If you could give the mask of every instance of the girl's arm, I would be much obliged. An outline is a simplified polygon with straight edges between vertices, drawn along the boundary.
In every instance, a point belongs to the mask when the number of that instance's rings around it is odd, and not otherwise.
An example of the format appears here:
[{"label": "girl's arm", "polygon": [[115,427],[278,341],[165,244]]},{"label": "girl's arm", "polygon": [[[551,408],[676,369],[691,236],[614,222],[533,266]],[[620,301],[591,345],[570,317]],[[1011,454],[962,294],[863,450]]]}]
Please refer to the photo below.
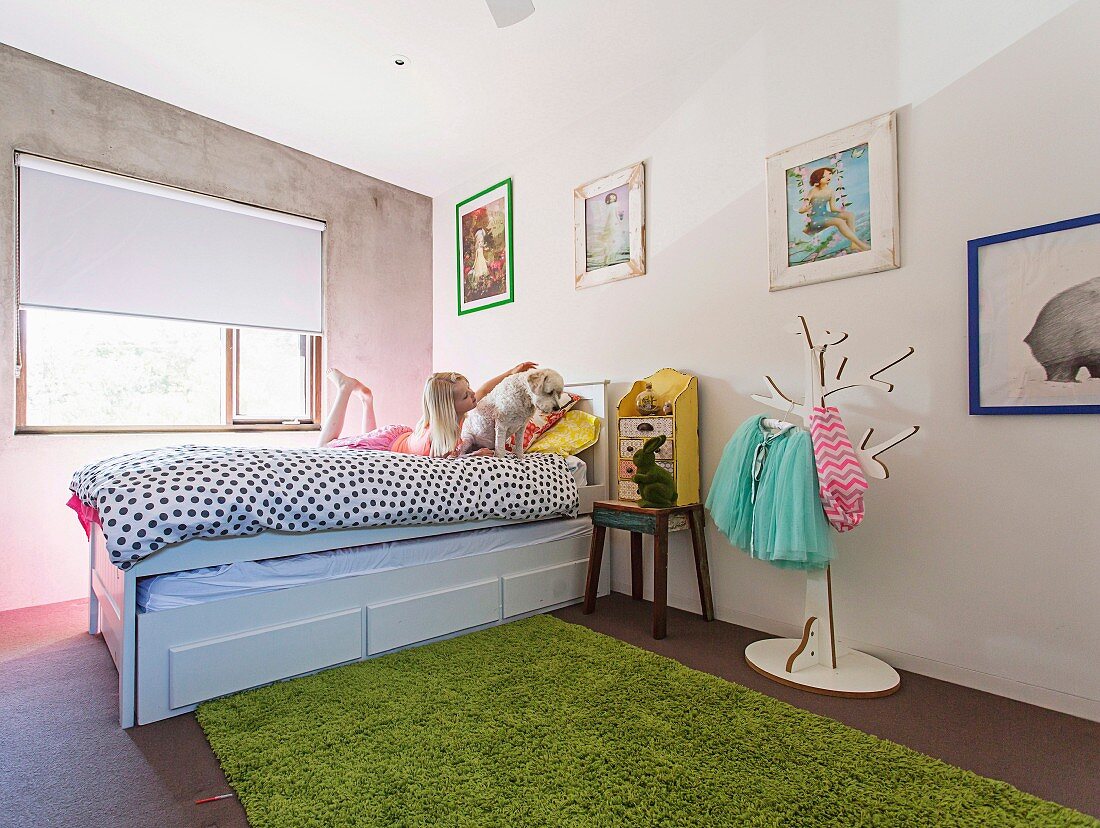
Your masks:
[{"label": "girl's arm", "polygon": [[537,367],[537,363],[531,362],[523,362],[511,369],[485,382],[475,393],[475,399],[479,402],[495,388],[502,380],[511,375],[517,374],[531,369]]}]

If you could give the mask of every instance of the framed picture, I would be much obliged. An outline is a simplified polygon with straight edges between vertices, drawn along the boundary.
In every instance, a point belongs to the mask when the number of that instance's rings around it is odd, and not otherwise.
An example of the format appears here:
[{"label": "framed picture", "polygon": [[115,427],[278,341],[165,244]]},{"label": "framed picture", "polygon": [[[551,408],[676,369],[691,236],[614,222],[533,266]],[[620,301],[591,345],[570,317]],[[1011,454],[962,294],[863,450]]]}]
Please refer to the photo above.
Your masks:
[{"label": "framed picture", "polygon": [[1100,252],[1100,213],[968,241],[970,414],[1100,414],[1100,276],[1096,276]]},{"label": "framed picture", "polygon": [[640,162],[574,189],[575,220],[575,288],[580,289],[645,274],[644,164]]},{"label": "framed picture", "polygon": [[512,302],[514,298],[512,179],[506,179],[459,203],[456,208],[458,278],[458,314],[461,315]]},{"label": "framed picture", "polygon": [[770,290],[774,291],[820,282],[861,275],[899,267],[899,233],[895,114],[891,112],[769,156],[766,161],[770,274]]}]

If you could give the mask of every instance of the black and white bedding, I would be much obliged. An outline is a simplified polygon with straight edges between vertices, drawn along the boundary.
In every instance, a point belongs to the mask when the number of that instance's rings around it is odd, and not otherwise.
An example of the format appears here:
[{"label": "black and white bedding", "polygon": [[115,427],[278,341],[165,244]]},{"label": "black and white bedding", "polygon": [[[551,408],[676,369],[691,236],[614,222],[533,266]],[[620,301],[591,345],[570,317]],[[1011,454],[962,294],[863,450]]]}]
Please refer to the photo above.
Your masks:
[{"label": "black and white bedding", "polygon": [[532,453],[520,458],[474,457],[450,460],[384,452],[337,449],[283,449],[184,445],[127,454],[85,466],[74,474],[69,488],[84,505],[97,511],[112,563],[123,569],[164,547],[190,539],[253,535],[263,531],[306,532],[329,529],[448,523],[488,519],[531,520],[557,516],[574,517],[579,508],[577,484],[564,457]]}]

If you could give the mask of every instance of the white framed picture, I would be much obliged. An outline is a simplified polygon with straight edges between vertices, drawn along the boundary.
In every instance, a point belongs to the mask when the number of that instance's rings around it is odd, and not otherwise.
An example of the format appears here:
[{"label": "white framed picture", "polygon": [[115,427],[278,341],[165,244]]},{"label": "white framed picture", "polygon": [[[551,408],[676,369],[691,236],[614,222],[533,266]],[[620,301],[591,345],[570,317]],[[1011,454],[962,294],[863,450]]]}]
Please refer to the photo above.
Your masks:
[{"label": "white framed picture", "polygon": [[575,215],[575,288],[580,289],[645,274],[644,164],[640,162],[578,187],[574,191]]},{"label": "white framed picture", "polygon": [[774,291],[820,282],[856,276],[899,267],[899,234],[896,117],[893,111],[771,155],[766,163],[770,276],[770,290]]}]

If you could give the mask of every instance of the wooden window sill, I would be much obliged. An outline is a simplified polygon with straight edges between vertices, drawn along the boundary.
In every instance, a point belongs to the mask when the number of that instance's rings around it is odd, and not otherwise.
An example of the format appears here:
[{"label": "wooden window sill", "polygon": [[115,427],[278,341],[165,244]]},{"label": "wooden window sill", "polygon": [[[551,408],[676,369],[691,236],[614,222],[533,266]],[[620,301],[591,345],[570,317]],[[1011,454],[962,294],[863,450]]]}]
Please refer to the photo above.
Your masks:
[{"label": "wooden window sill", "polygon": [[170,433],[277,432],[295,432],[320,431],[320,425],[311,423],[291,424],[256,423],[249,424],[198,426],[20,426],[15,429],[15,435],[70,434],[129,434]]}]

